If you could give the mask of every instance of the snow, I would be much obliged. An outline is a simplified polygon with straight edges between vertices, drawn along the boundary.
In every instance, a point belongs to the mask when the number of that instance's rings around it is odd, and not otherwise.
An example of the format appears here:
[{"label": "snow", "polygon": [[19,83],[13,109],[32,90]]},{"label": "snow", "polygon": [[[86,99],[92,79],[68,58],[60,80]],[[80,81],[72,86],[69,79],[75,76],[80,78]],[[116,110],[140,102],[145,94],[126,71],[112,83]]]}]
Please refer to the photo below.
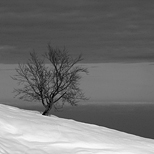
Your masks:
[{"label": "snow", "polygon": [[154,140],[148,139],[125,133],[118,131],[95,125],[87,124],[75,121],[56,117],[57,116],[49,116],[51,117],[42,116],[39,112],[33,111],[24,110],[14,107],[0,104],[0,154],[154,154]]}]

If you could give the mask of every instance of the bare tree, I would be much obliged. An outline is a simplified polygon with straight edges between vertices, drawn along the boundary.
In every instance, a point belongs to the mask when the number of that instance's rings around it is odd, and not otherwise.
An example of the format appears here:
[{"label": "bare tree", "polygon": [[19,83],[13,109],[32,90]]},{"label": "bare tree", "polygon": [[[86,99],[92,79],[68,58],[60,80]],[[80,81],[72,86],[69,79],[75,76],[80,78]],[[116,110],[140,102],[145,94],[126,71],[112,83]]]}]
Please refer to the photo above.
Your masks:
[{"label": "bare tree", "polygon": [[82,57],[80,54],[77,58],[73,59],[64,48],[63,50],[53,48],[49,45],[48,47],[49,51],[48,53],[45,53],[44,58],[48,60],[50,63],[45,65],[45,61],[39,58],[35,52],[31,53],[30,54],[30,58],[27,63],[23,64],[19,64],[17,69],[16,70],[17,74],[13,77],[12,78],[18,82],[18,84],[22,85],[22,87],[17,89],[15,89],[16,95],[17,96],[21,99],[29,101],[41,101],[44,107],[45,107],[45,111],[41,114],[45,115],[49,115],[50,110],[54,107],[57,111],[58,110],[64,107],[65,102],[67,102],[72,105],[72,106],[77,105],[78,101],[82,99],[82,100],[86,99],[82,91],[79,87],[79,82],[81,78],[81,73],[88,73],[87,69],[81,66],[77,65],[75,65],[81,61],[82,61]]}]

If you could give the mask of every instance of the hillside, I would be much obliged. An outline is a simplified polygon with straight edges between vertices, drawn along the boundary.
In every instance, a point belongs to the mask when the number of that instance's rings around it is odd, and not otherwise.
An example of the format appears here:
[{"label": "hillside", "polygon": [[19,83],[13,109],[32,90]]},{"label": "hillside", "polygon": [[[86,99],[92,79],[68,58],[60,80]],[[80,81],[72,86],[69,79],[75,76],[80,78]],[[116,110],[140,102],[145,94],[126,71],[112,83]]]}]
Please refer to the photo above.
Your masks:
[{"label": "hillside", "polygon": [[154,140],[148,139],[125,133],[99,126],[95,125],[87,124],[79,122],[73,120],[69,120],[56,117],[57,116],[46,117],[37,112],[33,111],[24,110],[17,108],[0,104],[0,153],[3,154],[65,154],[150,154],[154,153]]}]

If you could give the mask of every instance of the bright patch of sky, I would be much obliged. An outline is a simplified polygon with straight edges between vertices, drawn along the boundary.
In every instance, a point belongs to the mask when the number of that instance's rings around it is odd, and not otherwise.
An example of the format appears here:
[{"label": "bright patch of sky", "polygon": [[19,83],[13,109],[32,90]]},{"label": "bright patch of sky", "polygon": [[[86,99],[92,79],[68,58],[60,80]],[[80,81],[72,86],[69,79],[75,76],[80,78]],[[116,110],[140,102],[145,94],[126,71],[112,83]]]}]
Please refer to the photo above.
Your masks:
[{"label": "bright patch of sky", "polygon": [[[85,94],[85,96],[90,99],[85,103],[101,104],[106,103],[117,103],[117,104],[121,103],[125,104],[126,103],[132,104],[139,103],[153,103],[154,99],[153,90],[154,92],[154,68],[153,63],[131,63],[133,64],[128,63],[122,64],[124,63],[105,63],[101,64],[84,64],[84,67],[88,68],[89,74],[82,77],[80,84],[81,88]],[[13,93],[13,89],[18,87],[17,83],[10,77],[16,74],[14,69],[17,68],[17,65],[12,65],[0,64],[0,102],[4,102],[4,99],[8,103],[16,105],[17,101],[21,106],[32,105],[34,104],[32,102],[28,103],[29,102],[22,103],[22,100],[18,101],[16,97],[14,99],[15,93]]]}]

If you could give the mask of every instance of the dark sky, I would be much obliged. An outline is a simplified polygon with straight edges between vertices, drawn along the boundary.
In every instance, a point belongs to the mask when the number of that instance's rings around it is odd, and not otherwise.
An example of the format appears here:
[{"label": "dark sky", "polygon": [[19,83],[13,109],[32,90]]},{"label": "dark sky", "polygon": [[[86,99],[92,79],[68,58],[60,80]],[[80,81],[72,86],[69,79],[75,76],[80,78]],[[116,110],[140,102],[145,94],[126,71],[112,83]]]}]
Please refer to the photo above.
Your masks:
[{"label": "dark sky", "polygon": [[75,55],[82,53],[85,59],[85,62],[126,62],[150,61],[154,61],[154,0],[0,0],[0,63],[17,63],[22,61],[27,58],[29,52],[33,51],[34,48],[36,52],[41,53],[47,51],[47,44],[50,42],[52,46],[61,48],[65,46],[69,52]]}]

